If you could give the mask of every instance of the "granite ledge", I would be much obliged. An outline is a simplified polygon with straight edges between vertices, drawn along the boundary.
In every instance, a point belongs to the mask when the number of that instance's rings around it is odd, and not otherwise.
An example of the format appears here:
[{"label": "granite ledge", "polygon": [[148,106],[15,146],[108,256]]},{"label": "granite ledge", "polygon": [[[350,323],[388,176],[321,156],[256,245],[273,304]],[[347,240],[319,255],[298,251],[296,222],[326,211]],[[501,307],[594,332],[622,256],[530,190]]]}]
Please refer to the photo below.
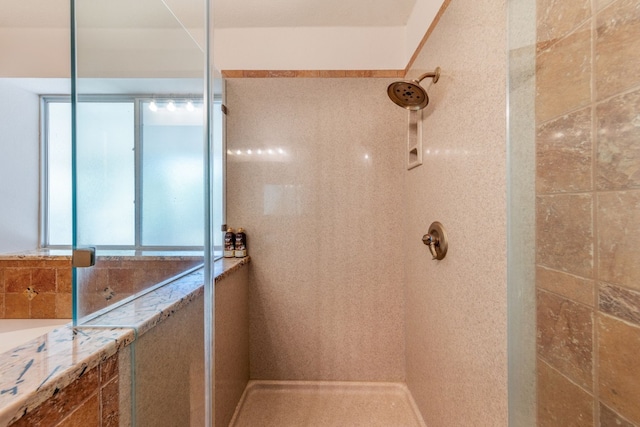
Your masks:
[{"label": "granite ledge", "polygon": [[[132,343],[135,339],[163,321],[204,293],[204,271],[200,269],[136,299],[101,316],[82,326],[75,329],[69,324],[55,330],[0,355],[0,426],[7,426],[32,411],[45,401],[80,377],[87,371],[115,354],[124,347]],[[215,262],[213,274],[217,283],[249,263],[250,257],[236,259],[222,259]]]}]

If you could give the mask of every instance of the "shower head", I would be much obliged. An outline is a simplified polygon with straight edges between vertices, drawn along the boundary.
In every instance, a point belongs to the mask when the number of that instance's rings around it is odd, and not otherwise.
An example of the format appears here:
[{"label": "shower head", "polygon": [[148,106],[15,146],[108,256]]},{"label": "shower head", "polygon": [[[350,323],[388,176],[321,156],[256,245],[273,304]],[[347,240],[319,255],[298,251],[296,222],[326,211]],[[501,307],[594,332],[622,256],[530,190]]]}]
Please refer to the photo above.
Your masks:
[{"label": "shower head", "polygon": [[421,87],[417,81],[398,81],[389,85],[387,91],[388,95],[393,102],[401,107],[410,110],[420,110],[424,108],[428,105],[429,99],[426,91]]},{"label": "shower head", "polygon": [[434,72],[424,74],[415,80],[405,80],[392,83],[388,86],[387,92],[390,99],[399,106],[406,109],[416,111],[424,108],[429,104],[429,99],[426,90],[419,84],[422,80],[428,77],[432,78],[434,84],[438,81],[440,74],[440,67],[437,67]]}]

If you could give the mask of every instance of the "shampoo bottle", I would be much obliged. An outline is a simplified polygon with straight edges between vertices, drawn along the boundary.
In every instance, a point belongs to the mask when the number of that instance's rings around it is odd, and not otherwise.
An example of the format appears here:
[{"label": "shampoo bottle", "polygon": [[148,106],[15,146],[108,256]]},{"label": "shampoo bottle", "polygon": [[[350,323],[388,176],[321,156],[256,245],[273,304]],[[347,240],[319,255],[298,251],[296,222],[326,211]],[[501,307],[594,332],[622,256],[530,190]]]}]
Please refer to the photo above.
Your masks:
[{"label": "shampoo bottle", "polygon": [[224,236],[224,249],[223,256],[226,258],[231,258],[235,256],[235,244],[236,236],[233,231],[233,228],[228,228]]},{"label": "shampoo bottle", "polygon": [[247,256],[247,238],[243,228],[239,228],[236,234],[235,243],[235,258],[242,258]]}]

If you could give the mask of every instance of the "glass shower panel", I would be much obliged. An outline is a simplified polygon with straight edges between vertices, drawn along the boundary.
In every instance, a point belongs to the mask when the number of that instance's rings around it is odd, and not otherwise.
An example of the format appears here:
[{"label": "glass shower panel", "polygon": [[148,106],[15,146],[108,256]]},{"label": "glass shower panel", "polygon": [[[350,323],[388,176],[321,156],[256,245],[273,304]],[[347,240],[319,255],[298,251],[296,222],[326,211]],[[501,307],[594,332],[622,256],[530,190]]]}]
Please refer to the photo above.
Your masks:
[{"label": "glass shower panel", "polygon": [[158,0],[143,0],[132,2],[123,0],[103,1],[75,0],[73,105],[75,109],[75,176],[74,247],[96,247],[94,267],[75,269],[74,320],[81,324],[174,278],[203,264],[204,251],[205,119],[205,68],[203,0],[173,2]]},{"label": "glass shower panel", "polygon": [[74,322],[77,326],[133,328],[137,339],[121,352],[131,355],[126,367],[132,373],[131,388],[119,387],[127,405],[119,407],[129,425],[206,425],[212,394],[206,387],[207,360],[205,356],[206,330],[213,326],[204,322],[206,305],[199,285],[210,283],[210,226],[210,200],[211,150],[209,144],[207,57],[205,7],[207,0],[71,0],[74,22],[72,29],[72,55],[75,59],[72,70],[73,166],[73,232],[74,264],[80,249],[95,248],[94,265],[73,268]]},{"label": "glass shower panel", "polygon": [[535,62],[536,44],[535,15],[536,3],[526,0],[509,0],[508,5],[508,116],[508,222],[507,226],[508,252],[508,356],[509,426],[536,426],[536,392],[535,265],[535,126],[534,122],[535,102]]}]

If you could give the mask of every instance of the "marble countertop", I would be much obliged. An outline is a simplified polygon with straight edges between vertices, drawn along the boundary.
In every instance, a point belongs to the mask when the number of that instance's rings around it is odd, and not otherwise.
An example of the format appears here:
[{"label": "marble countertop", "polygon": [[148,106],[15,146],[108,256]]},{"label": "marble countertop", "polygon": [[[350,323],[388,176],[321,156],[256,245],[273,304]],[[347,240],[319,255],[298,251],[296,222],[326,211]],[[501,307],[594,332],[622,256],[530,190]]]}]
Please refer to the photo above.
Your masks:
[{"label": "marble countertop", "polygon": [[[200,269],[138,298],[92,320],[87,324],[75,329],[70,325],[66,325],[0,355],[0,426],[4,426],[30,412],[61,389],[72,383],[87,370],[94,367],[134,341],[134,340],[195,299],[203,293],[204,271]],[[237,259],[222,259],[215,262],[213,271],[216,283],[250,261],[249,257]]]}]

